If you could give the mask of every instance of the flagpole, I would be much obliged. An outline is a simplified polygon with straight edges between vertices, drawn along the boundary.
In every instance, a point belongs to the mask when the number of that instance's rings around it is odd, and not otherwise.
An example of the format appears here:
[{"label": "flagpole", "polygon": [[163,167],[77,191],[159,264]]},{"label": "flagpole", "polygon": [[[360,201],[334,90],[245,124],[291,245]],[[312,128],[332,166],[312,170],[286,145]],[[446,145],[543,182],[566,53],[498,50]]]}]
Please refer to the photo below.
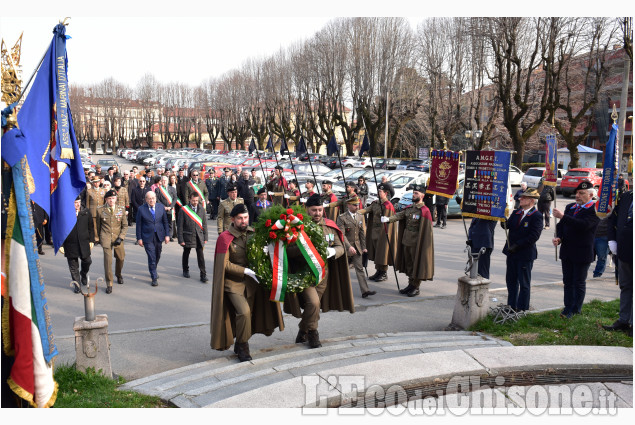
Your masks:
[{"label": "flagpole", "polygon": [[[390,256],[393,263],[393,270],[395,277],[398,289],[399,290],[401,289],[399,283],[395,266],[395,261],[389,236],[388,235],[388,231],[386,223],[384,223],[384,228]],[[384,209],[382,204],[379,198],[379,193],[377,177],[375,171],[371,151],[373,150],[369,148],[369,156],[371,163],[371,167],[375,181],[377,194],[382,217],[384,213]],[[368,135],[363,116],[362,118],[366,135]]]},{"label": "flagpole", "polygon": [[[321,194],[319,191],[319,184],[317,183],[317,179],[313,170],[309,152],[308,153],[308,149],[306,150],[308,161],[310,166],[311,172],[314,178],[314,189],[315,187],[318,191],[318,195],[321,196]],[[306,142],[305,144],[305,149],[306,147]],[[297,153],[297,149],[296,147],[296,151]]]},{"label": "flagpole", "polygon": [[[343,179],[345,189],[346,187],[346,179],[344,173],[343,167],[341,163],[341,159],[339,151],[340,150],[339,146],[340,145],[336,143],[338,142],[336,141],[335,140],[337,147],[336,151],[340,167]],[[335,132],[333,128],[333,136],[331,137],[335,138]]]},{"label": "flagpole", "polygon": [[[255,143],[253,137],[253,133],[252,136],[252,142],[254,145],[254,146],[260,166],[262,172],[265,180],[265,185],[264,185],[267,196],[269,196],[268,194],[267,187],[268,181],[267,176],[264,170],[262,162],[258,151],[257,146],[255,146]],[[271,197],[271,201],[273,205],[273,197]]]},{"label": "flagpole", "polygon": [[[285,139],[283,137],[283,142],[286,148],[287,153],[289,154],[289,158],[294,176],[295,177],[296,185],[298,184],[297,176],[292,159],[290,158],[292,157]],[[282,149],[281,149],[280,153],[283,154]]]}]

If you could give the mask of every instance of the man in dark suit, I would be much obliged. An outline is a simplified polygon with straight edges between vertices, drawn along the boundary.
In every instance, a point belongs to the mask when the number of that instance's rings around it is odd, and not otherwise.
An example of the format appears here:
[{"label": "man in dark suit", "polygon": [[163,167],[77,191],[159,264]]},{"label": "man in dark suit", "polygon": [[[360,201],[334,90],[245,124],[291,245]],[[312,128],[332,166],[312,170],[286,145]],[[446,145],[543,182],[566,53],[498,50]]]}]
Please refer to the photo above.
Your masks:
[{"label": "man in dark suit", "polygon": [[620,298],[619,319],[609,326],[603,326],[604,329],[611,331],[620,330],[632,337],[633,293],[632,289],[633,279],[633,191],[627,191],[620,196],[613,214],[609,215],[608,243],[611,250],[618,259],[618,280],[620,288]]},{"label": "man in dark suit", "polygon": [[175,218],[173,215],[175,211],[176,202],[177,196],[176,189],[168,185],[169,178],[165,175],[161,177],[161,183],[155,190],[157,201],[163,205],[165,209],[168,216],[168,221],[170,229],[168,236],[172,235],[172,223]]},{"label": "man in dark suit", "polygon": [[[64,242],[60,250],[67,259],[72,280],[87,286],[88,279],[87,275],[92,264],[91,255],[91,251],[94,239],[94,228],[92,216],[89,210],[85,208],[81,208],[81,200],[79,196],[75,201],[75,207],[77,220],[75,225]],[[74,292],[79,293],[80,289],[76,286]],[[81,259],[81,273],[79,266],[79,259]]]},{"label": "man in dark suit", "polygon": [[506,284],[508,291],[508,306],[517,311],[529,310],[531,277],[531,273],[534,261],[537,257],[536,243],[540,236],[543,228],[542,215],[535,207],[539,194],[535,189],[529,189],[520,196],[520,208],[514,211],[506,221],[501,223],[502,227],[509,229],[508,240],[502,252],[507,256]]},{"label": "man in dark suit", "polygon": [[167,214],[163,205],[156,202],[156,194],[151,191],[146,193],[145,198],[146,203],[139,207],[136,218],[136,236],[138,244],[145,248],[148,258],[148,265],[150,274],[152,281],[152,286],[158,286],[158,275],[156,270],[161,254],[163,241],[166,245],[170,238],[170,231]]},{"label": "man in dark suit", "polygon": [[204,284],[208,281],[205,264],[204,255],[204,249],[205,245],[208,240],[208,234],[206,212],[203,208],[200,202],[200,198],[197,192],[190,192],[189,197],[189,203],[183,206],[178,216],[177,227],[178,242],[183,248],[182,265],[184,277],[189,278],[189,255],[192,248],[196,250],[198,266],[200,273],[200,279]]},{"label": "man in dark suit", "polygon": [[564,318],[570,318],[575,314],[580,314],[586,291],[586,281],[587,273],[591,263],[594,259],[594,238],[599,219],[596,214],[594,201],[592,200],[593,186],[590,181],[583,181],[576,187],[575,194],[576,202],[566,206],[563,212],[554,207],[553,216],[561,220],[556,226],[556,236],[552,241],[554,246],[561,245],[560,256],[562,265],[564,289],[564,308],[560,316]]}]

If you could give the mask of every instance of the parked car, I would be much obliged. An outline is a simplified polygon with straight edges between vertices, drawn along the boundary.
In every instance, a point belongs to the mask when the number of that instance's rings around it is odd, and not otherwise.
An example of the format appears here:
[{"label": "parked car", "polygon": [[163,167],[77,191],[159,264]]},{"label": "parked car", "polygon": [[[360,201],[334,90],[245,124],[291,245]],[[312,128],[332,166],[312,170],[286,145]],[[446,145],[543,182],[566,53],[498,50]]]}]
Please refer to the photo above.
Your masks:
[{"label": "parked car", "polygon": [[369,157],[361,157],[354,156],[356,157],[346,157],[342,159],[342,165],[345,167],[354,167],[371,168],[371,161]]},{"label": "parked car", "polygon": [[430,168],[430,164],[428,160],[425,160],[420,159],[416,160],[412,160],[408,165],[407,163],[406,169],[409,170],[420,171],[429,173]]},{"label": "parked car", "polygon": [[[398,170],[386,171],[381,173],[377,173],[378,180],[381,181],[382,175],[386,175],[388,180],[393,186],[395,192],[390,201],[395,205],[399,202],[400,198],[407,192],[407,188],[412,184],[426,184],[430,174],[416,171]],[[369,194],[367,200],[367,204],[377,199],[377,187],[375,183],[369,181]]]},{"label": "parked car", "polygon": [[104,153],[103,148],[101,146],[97,146],[95,150],[95,154],[98,155],[103,155]]},{"label": "parked car", "polygon": [[375,168],[387,170],[394,170],[401,161],[401,159],[395,158],[383,159],[385,158],[379,158],[374,160],[375,162]]},{"label": "parked car", "polygon": [[517,167],[513,165],[510,165],[509,174],[509,180],[512,186],[518,186],[521,184],[524,173]]},{"label": "parked car", "polygon": [[119,166],[118,162],[114,159],[99,159],[96,164],[102,166],[102,170],[107,170],[110,166],[115,166],[119,167]]},{"label": "parked car", "polygon": [[592,183],[594,188],[599,189],[602,183],[603,170],[598,168],[575,168],[568,171],[559,184],[561,194],[566,197],[570,197],[574,192],[579,183],[586,180]]},{"label": "parked car", "polygon": [[[546,170],[545,167],[533,167],[528,169],[525,173],[522,178],[522,182],[527,183],[527,188],[537,188],[540,182],[543,177]],[[564,173],[562,169],[558,169],[557,184],[557,188],[559,187]]]},{"label": "parked car", "polygon": [[413,161],[411,160],[400,160],[400,162],[396,165],[395,169],[398,170],[407,170],[408,165]]}]

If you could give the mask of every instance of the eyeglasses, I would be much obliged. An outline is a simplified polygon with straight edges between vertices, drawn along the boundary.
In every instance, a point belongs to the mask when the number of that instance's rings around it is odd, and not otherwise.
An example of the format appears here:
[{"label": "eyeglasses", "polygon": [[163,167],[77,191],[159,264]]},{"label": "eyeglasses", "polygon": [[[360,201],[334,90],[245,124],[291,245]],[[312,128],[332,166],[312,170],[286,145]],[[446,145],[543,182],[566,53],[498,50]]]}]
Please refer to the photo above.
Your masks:
[{"label": "eyeglasses", "polygon": [[197,177],[200,175],[198,174],[192,174],[193,177]]}]

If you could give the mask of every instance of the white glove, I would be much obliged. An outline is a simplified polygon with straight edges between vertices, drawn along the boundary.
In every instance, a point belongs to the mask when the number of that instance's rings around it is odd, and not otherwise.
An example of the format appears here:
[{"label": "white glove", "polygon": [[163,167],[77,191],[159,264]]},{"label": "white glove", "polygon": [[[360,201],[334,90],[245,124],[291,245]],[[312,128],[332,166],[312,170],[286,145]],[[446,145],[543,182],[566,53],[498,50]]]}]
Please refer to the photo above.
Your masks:
[{"label": "white glove", "polygon": [[380,221],[383,223],[388,223],[390,221],[389,218],[390,217],[382,216],[381,215]]},{"label": "white glove", "polygon": [[268,195],[273,196],[274,196],[274,192],[270,191],[269,190]]},{"label": "white glove", "polygon": [[266,244],[263,248],[263,252],[266,254],[270,253],[269,252],[268,244],[267,246]]},{"label": "white glove", "polygon": [[325,208],[329,207],[330,204],[328,203],[323,203],[322,207],[323,206]]},{"label": "white glove", "polygon": [[64,248],[62,247],[61,246],[58,250],[60,253],[65,254]]},{"label": "white glove", "polygon": [[254,271],[248,268],[245,268],[244,273],[245,275],[250,277],[255,281],[258,283],[259,283],[259,280],[258,280]]},{"label": "white glove", "polygon": [[300,198],[300,202],[302,203],[306,203],[307,202],[307,198]]},{"label": "white glove", "polygon": [[327,258],[330,258],[335,256],[336,254],[336,252],[334,248],[328,247],[327,250]]},{"label": "white glove", "polygon": [[608,240],[608,245],[611,252],[615,255],[617,255],[617,242],[613,240],[609,241]]},{"label": "white glove", "polygon": [[286,199],[289,199],[291,197],[287,194],[285,194],[282,196]]}]

